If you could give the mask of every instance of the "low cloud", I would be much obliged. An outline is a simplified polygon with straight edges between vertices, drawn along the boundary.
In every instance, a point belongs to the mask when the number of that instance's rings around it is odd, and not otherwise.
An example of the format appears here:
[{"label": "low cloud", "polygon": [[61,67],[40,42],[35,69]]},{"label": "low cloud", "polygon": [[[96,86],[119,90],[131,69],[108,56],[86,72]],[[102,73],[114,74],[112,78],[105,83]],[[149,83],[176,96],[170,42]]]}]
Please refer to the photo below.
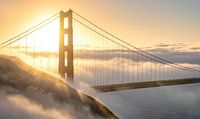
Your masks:
[{"label": "low cloud", "polygon": [[[0,88],[1,89],[0,93],[1,97],[0,104],[0,117],[4,119],[52,119],[59,118],[57,119],[73,118],[73,116],[68,112],[66,110],[64,114],[64,107],[68,107],[67,106],[63,106],[59,104],[55,105],[57,106],[57,110],[56,108],[45,108],[40,104],[39,104],[28,98],[23,96],[20,94],[11,94],[7,93],[8,89],[10,91],[13,93],[16,93],[15,89],[7,87],[6,88],[7,90],[5,90],[5,87],[4,88]],[[53,99],[50,101],[49,100],[48,96],[41,95],[37,95],[40,96],[47,97],[45,100],[50,102],[48,102],[50,104],[51,104],[55,103]],[[65,109],[68,110],[70,109]],[[59,106],[59,110],[58,108]]]},{"label": "low cloud", "polygon": [[189,49],[193,50],[197,51],[195,50],[200,50],[200,47],[192,47]]},{"label": "low cloud", "polygon": [[159,43],[155,45],[154,46],[154,47],[159,48],[174,48],[172,47],[177,48],[175,47],[180,48],[186,47],[189,46],[183,43],[173,43],[169,44],[163,43]]},{"label": "low cloud", "polygon": [[[200,54],[199,47],[189,47],[189,45],[182,43],[167,44],[163,43],[159,43],[155,45],[153,46],[155,47],[142,48],[143,50],[148,52],[152,54],[157,56],[175,63],[198,64],[200,64]],[[110,60],[116,58],[125,58],[129,60],[138,61],[137,56],[138,58],[137,54],[134,50],[133,48],[133,51],[131,51],[124,49],[111,49],[105,50],[79,49],[75,49],[74,52],[74,58],[81,59],[85,59],[92,60],[90,59],[97,60]],[[58,52],[46,51],[41,52],[39,51],[34,52],[30,51],[24,52],[26,51],[21,51],[20,53],[29,55],[29,57],[34,58],[38,58],[42,57],[47,58],[53,58],[51,57],[57,58],[58,56]],[[145,58],[142,59],[146,59],[143,61],[150,61]],[[187,48],[189,48],[189,49],[185,49]]]}]

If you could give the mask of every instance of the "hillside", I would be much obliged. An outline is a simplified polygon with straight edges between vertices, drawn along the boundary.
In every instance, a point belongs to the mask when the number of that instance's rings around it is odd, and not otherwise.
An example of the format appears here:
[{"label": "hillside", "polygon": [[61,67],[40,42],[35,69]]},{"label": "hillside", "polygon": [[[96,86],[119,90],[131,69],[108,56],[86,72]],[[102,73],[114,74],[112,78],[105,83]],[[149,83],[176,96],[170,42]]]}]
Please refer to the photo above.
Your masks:
[{"label": "hillside", "polygon": [[83,94],[76,90],[72,88],[61,79],[44,72],[42,72],[29,66],[18,59],[18,58],[14,57],[2,56],[1,54],[0,59],[0,114],[0,118],[9,119],[69,119],[113,119],[117,118],[111,111],[99,102],[93,98],[84,94]]}]

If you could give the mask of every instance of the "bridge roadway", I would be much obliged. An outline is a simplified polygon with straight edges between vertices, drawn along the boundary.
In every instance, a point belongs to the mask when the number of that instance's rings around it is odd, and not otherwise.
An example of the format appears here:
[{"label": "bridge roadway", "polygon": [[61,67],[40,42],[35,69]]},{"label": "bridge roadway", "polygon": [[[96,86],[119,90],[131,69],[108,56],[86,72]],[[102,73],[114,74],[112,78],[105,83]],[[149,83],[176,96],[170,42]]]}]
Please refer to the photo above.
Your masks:
[{"label": "bridge roadway", "polygon": [[117,91],[121,90],[136,89],[144,88],[157,87],[163,86],[176,85],[188,84],[193,83],[200,83],[200,78],[189,78],[185,79],[178,79],[162,80],[155,81],[139,82],[129,83],[117,84],[107,85],[97,86],[93,86],[93,88],[100,92],[106,92]]}]

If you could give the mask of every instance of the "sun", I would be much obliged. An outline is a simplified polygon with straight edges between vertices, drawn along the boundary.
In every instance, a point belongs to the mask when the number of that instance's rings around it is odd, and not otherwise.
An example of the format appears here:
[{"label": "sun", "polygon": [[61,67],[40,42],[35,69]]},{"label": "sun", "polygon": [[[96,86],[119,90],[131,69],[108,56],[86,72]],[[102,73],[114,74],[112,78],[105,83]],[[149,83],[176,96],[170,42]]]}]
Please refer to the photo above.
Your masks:
[{"label": "sun", "polygon": [[27,46],[30,48],[35,50],[36,51],[42,51],[57,52],[59,47],[59,23],[58,21],[60,20],[57,20],[53,22],[35,32],[31,35],[28,37],[28,41]]},{"label": "sun", "polygon": [[[59,52],[59,31],[60,33],[59,19],[58,19],[54,21],[29,35],[21,41],[20,40],[20,45],[24,47],[25,46],[27,46],[29,51],[38,52]],[[97,46],[98,45],[104,43],[98,40],[100,39],[96,39],[92,33],[88,33],[87,35],[83,34],[86,32],[83,30],[79,30],[84,28],[82,28],[73,27],[73,45],[75,50],[78,49],[90,49]],[[66,42],[68,40],[66,36],[65,39]],[[66,43],[65,45],[67,45]]]}]

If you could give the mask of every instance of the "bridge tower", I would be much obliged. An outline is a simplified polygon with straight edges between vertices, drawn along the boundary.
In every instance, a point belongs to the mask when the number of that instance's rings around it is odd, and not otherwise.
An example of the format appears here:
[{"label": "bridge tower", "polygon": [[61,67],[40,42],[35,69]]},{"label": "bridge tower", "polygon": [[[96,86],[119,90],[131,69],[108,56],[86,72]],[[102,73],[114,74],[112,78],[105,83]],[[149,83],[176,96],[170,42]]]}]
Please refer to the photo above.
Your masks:
[{"label": "bridge tower", "polygon": [[[59,58],[58,71],[60,75],[61,75],[64,79],[66,75],[67,77],[67,79],[73,80],[74,76],[73,58],[73,27],[72,25],[73,13],[71,9],[67,12],[60,11],[60,31],[59,48]],[[67,21],[67,26],[69,27],[65,28],[66,24],[65,23],[65,19],[67,19],[68,23]],[[67,61],[65,60],[67,57]]]}]

